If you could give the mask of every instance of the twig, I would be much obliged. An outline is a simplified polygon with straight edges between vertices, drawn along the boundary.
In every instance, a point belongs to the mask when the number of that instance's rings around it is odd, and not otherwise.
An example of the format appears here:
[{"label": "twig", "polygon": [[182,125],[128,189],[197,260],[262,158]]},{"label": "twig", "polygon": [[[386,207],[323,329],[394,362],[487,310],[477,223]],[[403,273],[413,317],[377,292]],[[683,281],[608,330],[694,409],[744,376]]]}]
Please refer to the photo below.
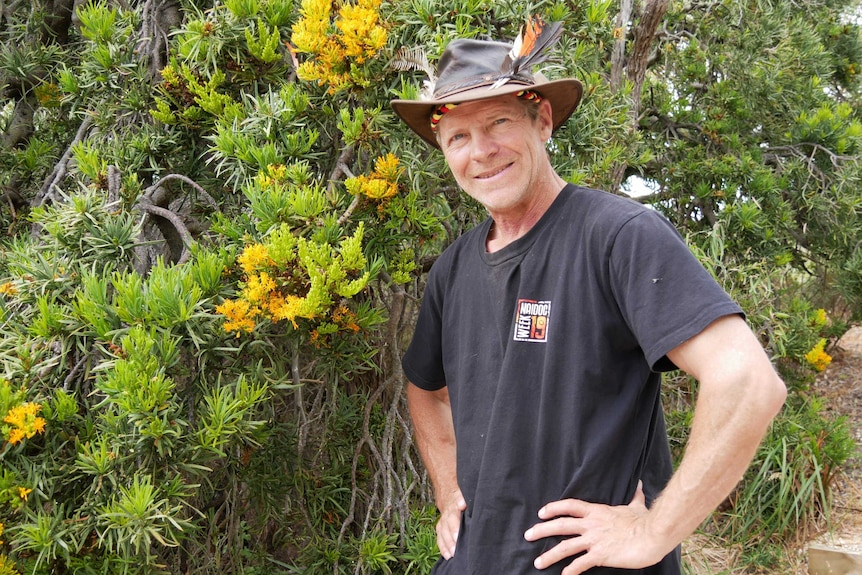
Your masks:
[{"label": "twig", "polygon": [[64,392],[68,392],[74,380],[78,375],[79,371],[88,363],[91,356],[94,355],[94,351],[92,350],[85,354],[82,358],[77,361],[64,380],[62,388]]},{"label": "twig", "polygon": [[343,225],[347,221],[358,206],[360,204],[361,198],[360,194],[355,194],[354,198],[349,206],[345,212],[341,215],[337,221],[338,225]]},{"label": "twig", "polygon": [[46,198],[52,197],[52,189],[66,176],[68,163],[72,154],[72,148],[81,141],[83,140],[93,121],[91,116],[86,116],[80,125],[73,140],[69,145],[52,172],[45,181],[40,189],[39,193],[34,200],[34,205],[40,206],[45,203]]},{"label": "twig", "polygon": [[143,198],[151,199],[155,192],[167,182],[173,180],[179,180],[190,185],[205,199],[208,204],[216,210],[220,212],[220,207],[211,195],[201,186],[193,180],[184,175],[172,173],[160,178],[158,182],[146,189],[142,195]]}]

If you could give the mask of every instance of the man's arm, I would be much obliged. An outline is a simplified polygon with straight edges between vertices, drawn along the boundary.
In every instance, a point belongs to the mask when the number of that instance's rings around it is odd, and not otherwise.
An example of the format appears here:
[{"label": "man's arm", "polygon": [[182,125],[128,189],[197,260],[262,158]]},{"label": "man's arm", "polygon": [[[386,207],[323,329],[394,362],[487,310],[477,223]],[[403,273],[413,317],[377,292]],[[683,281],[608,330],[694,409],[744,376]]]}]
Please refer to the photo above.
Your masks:
[{"label": "man's arm", "polygon": [[409,409],[414,426],[416,443],[433,485],[436,503],[441,515],[436,527],[438,546],[444,559],[450,559],[454,554],[462,513],[467,507],[457,482],[456,469],[456,444],[448,389],[444,387],[436,391],[426,391],[412,384],[408,384],[406,393]]},{"label": "man's arm", "polygon": [[695,337],[674,349],[667,355],[676,365],[699,381],[699,389],[689,441],[678,469],[651,508],[647,510],[640,488],[629,505],[614,507],[571,499],[549,503],[539,511],[540,522],[526,532],[525,537],[531,541],[554,535],[573,535],[536,559],[536,567],[540,569],[583,552],[563,571],[564,575],[579,574],[594,566],[641,568],[655,564],[687,537],[726,497],[742,477],[771,421],[783,404],[787,391],[757,339],[740,316],[727,316],[716,321]]}]

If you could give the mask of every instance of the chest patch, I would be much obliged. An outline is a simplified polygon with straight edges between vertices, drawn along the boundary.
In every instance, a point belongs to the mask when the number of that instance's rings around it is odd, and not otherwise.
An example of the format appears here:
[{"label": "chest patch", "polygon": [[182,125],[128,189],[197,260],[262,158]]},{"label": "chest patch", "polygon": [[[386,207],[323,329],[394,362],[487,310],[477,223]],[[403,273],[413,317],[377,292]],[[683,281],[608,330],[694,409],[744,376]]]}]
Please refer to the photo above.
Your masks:
[{"label": "chest patch", "polygon": [[513,341],[534,342],[546,342],[548,337],[548,330],[550,317],[551,301],[541,301],[526,299],[519,299],[517,303],[514,333]]}]

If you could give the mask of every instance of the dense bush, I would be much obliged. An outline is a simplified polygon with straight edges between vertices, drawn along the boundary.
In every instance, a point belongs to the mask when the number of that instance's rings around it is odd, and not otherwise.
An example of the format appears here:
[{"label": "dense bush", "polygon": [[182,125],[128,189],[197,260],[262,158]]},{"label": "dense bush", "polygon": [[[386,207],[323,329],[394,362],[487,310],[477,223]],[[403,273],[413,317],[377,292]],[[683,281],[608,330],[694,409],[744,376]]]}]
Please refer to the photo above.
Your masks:
[{"label": "dense bush", "polygon": [[[486,0],[344,0],[143,0],[130,2],[42,0],[0,6],[0,182],[4,231],[0,256],[0,416],[0,521],[3,525],[0,573],[425,573],[437,555],[429,485],[412,445],[399,364],[431,261],[448,243],[483,216],[480,207],[458,192],[441,159],[401,126],[387,106],[391,97],[417,98],[428,66],[454,36],[512,38],[529,11],[565,22],[566,32],[545,72],[553,78],[576,74],[587,86],[577,115],[556,134],[548,150],[568,181],[617,191],[644,186],[653,192],[640,199],[668,215],[688,236],[697,255],[742,304],[794,393],[741,487],[704,530],[731,541],[773,545],[829,506],[829,480],[854,449],[843,421],[825,418],[807,384],[828,362],[828,343],[854,318],[860,292],[859,156],[859,71],[862,49],[858,27],[836,2],[767,2],[643,3],[601,1],[583,6],[541,1],[526,5]],[[678,377],[668,387],[668,411],[675,447],[683,445],[693,384]]]}]

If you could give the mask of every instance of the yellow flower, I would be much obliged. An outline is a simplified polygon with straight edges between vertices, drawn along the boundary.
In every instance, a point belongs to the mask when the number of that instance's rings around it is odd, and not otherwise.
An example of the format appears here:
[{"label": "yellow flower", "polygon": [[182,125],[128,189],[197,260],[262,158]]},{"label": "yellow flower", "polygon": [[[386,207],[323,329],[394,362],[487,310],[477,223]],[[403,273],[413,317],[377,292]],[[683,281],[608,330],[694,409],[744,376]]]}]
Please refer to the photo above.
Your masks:
[{"label": "yellow flower", "polygon": [[269,164],[267,167],[268,172],[275,181],[281,181],[284,179],[286,172],[286,166],[283,164]]},{"label": "yellow flower", "polygon": [[818,342],[805,356],[806,361],[819,372],[824,371],[832,361],[832,357],[824,351],[825,346],[827,342],[823,337]]},{"label": "yellow flower", "polygon": [[357,63],[363,63],[367,57],[373,56],[385,44],[386,38],[385,30],[377,26],[378,16],[376,9],[352,5],[344,5],[340,11],[340,18],[336,24],[342,35],[341,40],[345,48],[345,54],[356,59]]},{"label": "yellow flower", "polygon": [[375,177],[370,178],[364,175],[346,179],[345,183],[348,193],[355,195],[361,193],[372,199],[384,199],[396,195],[398,191],[398,184],[387,180]]},{"label": "yellow flower", "polygon": [[378,179],[369,179],[363,186],[362,192],[370,198],[376,199],[380,199],[392,196],[390,184],[384,180]]},{"label": "yellow flower", "polygon": [[403,170],[400,166],[400,162],[398,157],[391,153],[389,153],[384,156],[378,157],[375,162],[375,169],[372,176],[391,182],[397,182]]},{"label": "yellow flower", "polygon": [[243,292],[245,299],[252,303],[260,303],[267,299],[270,293],[276,289],[275,281],[265,271],[258,274],[253,274],[249,277],[245,288]]},{"label": "yellow flower", "polygon": [[17,288],[10,281],[0,285],[0,294],[8,295],[13,296],[17,294],[18,292]]},{"label": "yellow flower", "polygon": [[8,440],[10,444],[15,445],[24,439],[26,435],[22,429],[16,427],[10,430]]},{"label": "yellow flower", "polygon": [[828,321],[827,315],[824,309],[820,308],[813,312],[811,322],[816,326],[821,327],[826,325]]},{"label": "yellow flower", "polygon": [[8,433],[8,441],[13,445],[18,443],[25,438],[31,438],[38,433],[44,432],[46,421],[36,415],[41,408],[40,404],[32,402],[27,402],[10,409],[2,421],[13,426]]},{"label": "yellow flower", "polygon": [[361,328],[356,324],[355,320],[357,319],[356,314],[351,311],[345,306],[342,305],[336,308],[331,314],[333,322],[341,328],[349,330],[353,332],[358,332]]},{"label": "yellow flower", "polygon": [[323,45],[327,40],[327,33],[329,28],[331,8],[332,4],[331,0],[302,0],[300,12],[302,17],[293,25],[291,40],[299,51],[309,53],[318,53]]},{"label": "yellow flower", "polygon": [[378,53],[386,45],[387,37],[386,30],[378,24],[380,0],[359,0],[358,4],[342,3],[335,21],[333,34],[331,16],[332,0],[303,0],[301,6],[301,17],[292,28],[291,40],[298,52],[311,54],[313,58],[301,63],[297,71],[300,79],[329,85],[328,92],[333,93],[351,85],[364,86],[368,82],[359,74],[352,76],[353,64],[361,64]]},{"label": "yellow flower", "polygon": [[28,500],[28,496],[32,491],[32,489],[23,487],[18,487],[18,494],[21,500],[27,501]]},{"label": "yellow flower", "polygon": [[294,295],[289,295],[280,301],[280,305],[271,311],[274,320],[280,320],[287,319],[293,324],[294,328],[299,327],[295,319],[302,316],[305,299]]},{"label": "yellow flower", "polygon": [[270,266],[273,262],[269,255],[267,247],[261,244],[252,244],[245,247],[242,254],[238,257],[238,261],[243,271],[247,274],[251,274],[259,268]]},{"label": "yellow flower", "polygon": [[228,333],[235,332],[238,338],[243,331],[249,333],[254,329],[255,323],[253,318],[260,314],[259,309],[251,305],[248,301],[240,300],[225,300],[222,304],[216,307],[216,311],[225,316],[227,320],[222,328]]},{"label": "yellow flower", "polygon": [[[9,560],[7,556],[0,554],[0,575],[20,575],[20,572],[15,568],[15,564],[13,561]],[[4,542],[0,541],[0,545]]]}]

